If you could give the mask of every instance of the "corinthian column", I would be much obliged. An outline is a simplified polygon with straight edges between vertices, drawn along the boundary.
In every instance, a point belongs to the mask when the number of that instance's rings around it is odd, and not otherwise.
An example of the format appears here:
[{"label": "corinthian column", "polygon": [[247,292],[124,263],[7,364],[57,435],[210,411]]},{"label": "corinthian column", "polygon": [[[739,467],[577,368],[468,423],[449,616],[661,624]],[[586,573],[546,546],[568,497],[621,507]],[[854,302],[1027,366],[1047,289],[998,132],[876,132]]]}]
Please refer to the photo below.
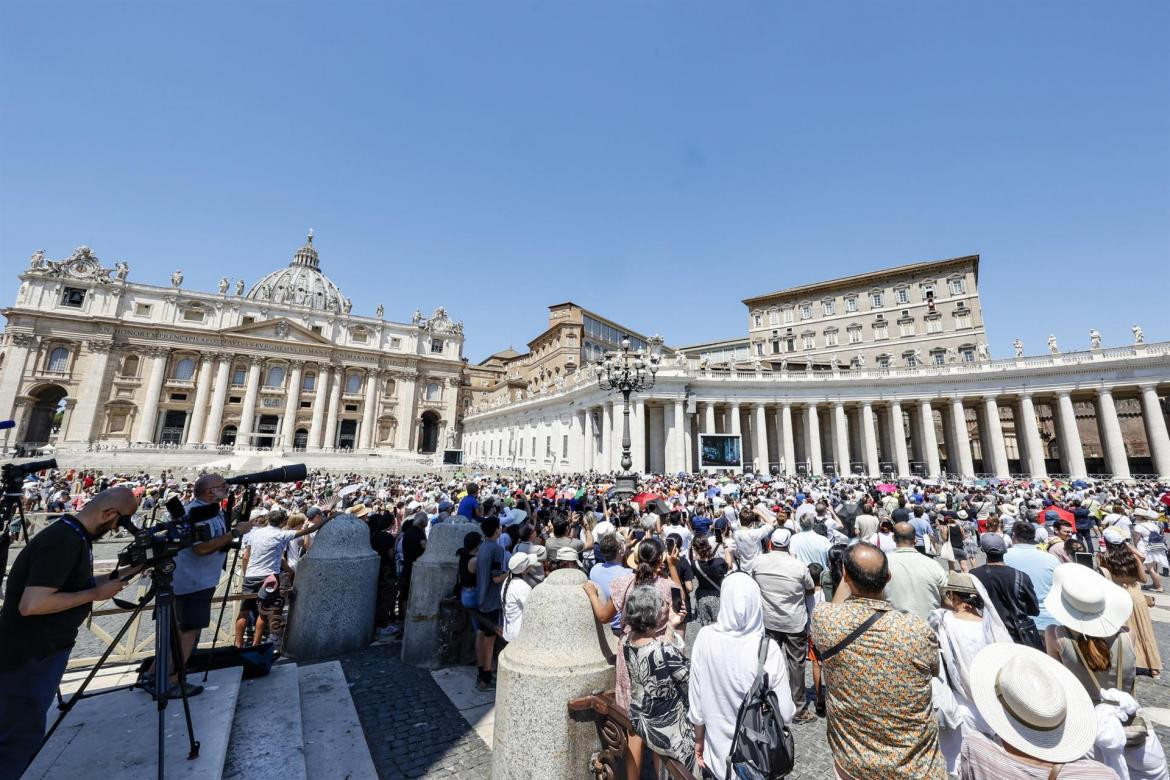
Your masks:
[{"label": "corinthian column", "polygon": [[297,415],[300,403],[302,370],[304,366],[303,361],[291,361],[290,366],[290,372],[287,378],[286,400],[281,429],[282,447],[293,447]]},{"label": "corinthian column", "polygon": [[213,365],[214,355],[205,353],[201,356],[199,368],[196,378],[196,391],[190,424],[187,429],[186,443],[197,443],[202,441],[208,412],[208,401],[213,381]]},{"label": "corinthian column", "polygon": [[210,409],[202,436],[202,443],[210,445],[218,444],[222,424],[223,412],[229,386],[231,366],[234,358],[233,354],[223,353],[214,355],[218,362]]},{"label": "corinthian column", "polygon": [[329,396],[327,419],[322,446],[329,448],[336,447],[336,433],[344,370],[339,366],[332,367]]},{"label": "corinthian column", "polygon": [[86,344],[87,359],[86,366],[77,394],[77,403],[72,415],[69,428],[62,427],[63,433],[62,440],[69,442],[92,442],[97,409],[106,400],[102,389],[106,387],[105,378],[109,355],[113,345],[108,341],[91,341]]},{"label": "corinthian column", "polygon": [[164,379],[169,350],[165,348],[148,348],[142,351],[151,359],[151,368],[142,406],[142,415],[139,420],[135,440],[139,442],[146,442],[153,443],[159,399]]},{"label": "corinthian column", "polygon": [[314,396],[308,444],[308,449],[319,449],[322,445],[321,441],[322,429],[330,380],[330,368],[326,365],[318,363],[314,391]]},{"label": "corinthian column", "polygon": [[250,447],[254,445],[252,436],[261,375],[261,369],[264,362],[264,358],[257,356],[251,356],[246,379],[246,388],[240,422],[237,433],[237,446]]}]

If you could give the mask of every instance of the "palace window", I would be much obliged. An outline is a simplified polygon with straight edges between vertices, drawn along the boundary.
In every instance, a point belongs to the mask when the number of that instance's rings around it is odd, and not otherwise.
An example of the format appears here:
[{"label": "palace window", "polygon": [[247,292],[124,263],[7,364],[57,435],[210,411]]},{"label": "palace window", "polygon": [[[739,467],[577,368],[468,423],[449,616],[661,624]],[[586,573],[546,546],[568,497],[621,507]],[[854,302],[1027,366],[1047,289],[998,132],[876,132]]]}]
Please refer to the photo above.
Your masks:
[{"label": "palace window", "polygon": [[265,385],[270,388],[278,388],[283,386],[285,378],[285,371],[283,367],[279,366],[271,366],[268,371]]},{"label": "palace window", "polygon": [[965,280],[961,277],[948,279],[948,285],[950,293],[952,296],[965,294]]},{"label": "palace window", "polygon": [[873,324],[874,334],[874,340],[884,340],[889,338],[888,329],[888,323],[884,320],[879,320]]},{"label": "palace window", "polygon": [[877,309],[883,307],[883,293],[880,291],[872,291],[870,295],[871,308]]},{"label": "palace window", "polygon": [[910,300],[909,288],[904,286],[896,288],[895,293],[895,299],[898,304],[908,304]]},{"label": "palace window", "polygon": [[811,319],[812,315],[812,307],[811,303],[805,303],[800,305],[800,315],[802,320]]},{"label": "palace window", "polygon": [[927,334],[935,334],[943,332],[942,317],[936,314],[925,317],[926,329]]},{"label": "palace window", "polygon": [[858,300],[856,295],[849,295],[844,298],[845,304],[845,311],[848,313],[854,313],[858,311]]},{"label": "palace window", "polygon": [[785,307],[782,311],[783,324],[789,325],[794,322],[794,311],[793,307],[789,306],[790,307]]},{"label": "palace window", "polygon": [[69,350],[63,347],[56,347],[50,353],[47,362],[47,371],[53,373],[66,373],[68,369],[70,355]]},{"label": "palace window", "polygon": [[959,347],[959,352],[964,362],[970,363],[974,363],[976,359],[976,351],[973,345],[964,345]]},{"label": "palace window", "polygon": [[876,361],[878,367],[882,369],[889,369],[891,362],[891,356],[887,354],[882,354],[877,356]]},{"label": "palace window", "polygon": [[815,334],[810,332],[802,334],[802,346],[804,350],[811,350],[815,348]]},{"label": "palace window", "polygon": [[761,342],[756,342],[754,346],[755,346],[755,352],[757,356],[764,356],[764,344]]},{"label": "palace window", "polygon": [[916,334],[915,325],[913,320],[899,320],[900,335],[903,337],[913,336]]},{"label": "palace window", "polygon": [[61,305],[76,308],[81,308],[84,304],[86,293],[86,289],[71,287],[65,287],[62,292]]},{"label": "palace window", "polygon": [[771,354],[780,354],[780,349],[781,343],[779,339],[775,339],[771,341]]},{"label": "palace window", "polygon": [[932,298],[935,292],[935,283],[932,281],[928,282],[923,282],[921,285],[921,292],[923,301],[927,301],[928,299]]},{"label": "palace window", "polygon": [[779,312],[774,309],[769,311],[768,316],[770,325],[779,325]]},{"label": "palace window", "polygon": [[753,326],[758,328],[763,326],[763,319],[761,314],[757,313],[753,315]]},{"label": "palace window", "polygon": [[831,328],[824,331],[825,345],[827,347],[834,347],[838,345],[838,330],[835,328]]},{"label": "palace window", "polygon": [[916,367],[920,364],[916,353],[912,351],[908,351],[902,355],[908,367]]},{"label": "palace window", "polygon": [[954,315],[955,319],[955,325],[956,329],[971,328],[971,314],[970,310],[964,309],[960,309],[955,311]]},{"label": "palace window", "polygon": [[835,299],[826,299],[822,301],[823,313],[824,316],[833,316],[835,313]]},{"label": "palace window", "polygon": [[177,361],[174,368],[173,379],[180,381],[190,381],[193,379],[195,370],[195,361],[191,358],[186,357]]},{"label": "palace window", "polygon": [[936,366],[941,366],[945,365],[945,350],[939,349],[931,350],[931,355],[932,363]]},{"label": "palace window", "polygon": [[857,344],[861,343],[863,339],[862,334],[862,327],[854,325],[848,329],[848,339],[850,344]]}]

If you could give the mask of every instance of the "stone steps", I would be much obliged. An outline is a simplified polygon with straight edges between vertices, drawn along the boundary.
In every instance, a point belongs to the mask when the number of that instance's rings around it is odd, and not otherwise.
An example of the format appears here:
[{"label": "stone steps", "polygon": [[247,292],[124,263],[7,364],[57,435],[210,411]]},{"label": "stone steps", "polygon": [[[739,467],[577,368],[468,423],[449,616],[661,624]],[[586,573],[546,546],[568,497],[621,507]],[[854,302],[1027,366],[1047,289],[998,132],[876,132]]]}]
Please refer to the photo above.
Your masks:
[{"label": "stone steps", "polygon": [[[166,710],[166,778],[245,780],[307,780],[311,778],[337,778],[341,780],[376,780],[377,773],[339,661],[303,666],[293,663],[276,664],[267,676],[243,681],[240,667],[212,671],[202,694],[189,699],[196,738],[201,744],[199,758],[187,761],[188,746],[181,700],[170,701]],[[147,778],[157,776],[157,708],[142,690],[116,690],[78,703],[24,775],[25,780],[52,780],[63,777]],[[107,684],[132,678],[132,674],[104,675]],[[55,707],[49,711],[49,725],[59,713]],[[71,678],[64,687],[76,688],[80,681]],[[202,675],[190,675],[190,682],[199,682]]]}]

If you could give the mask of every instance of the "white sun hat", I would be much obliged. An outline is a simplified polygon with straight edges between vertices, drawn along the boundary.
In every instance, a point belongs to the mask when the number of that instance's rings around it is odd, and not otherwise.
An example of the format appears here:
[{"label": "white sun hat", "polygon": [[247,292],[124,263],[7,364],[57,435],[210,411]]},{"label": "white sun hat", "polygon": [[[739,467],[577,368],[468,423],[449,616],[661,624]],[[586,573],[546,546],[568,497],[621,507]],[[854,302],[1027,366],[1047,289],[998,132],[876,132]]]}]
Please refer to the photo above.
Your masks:
[{"label": "white sun hat", "polygon": [[1052,586],[1043,604],[1052,616],[1062,625],[1087,636],[1100,637],[1111,637],[1125,625],[1133,610],[1133,601],[1127,591],[1086,566],[1073,562],[1060,564],[1054,569]]},{"label": "white sun hat", "polygon": [[1044,653],[1031,647],[1005,642],[989,644],[978,653],[972,663],[970,675],[974,704],[988,725],[1001,740],[1031,757],[1054,763],[1067,763],[1082,757],[1093,747],[1097,729],[1096,714],[1087,691],[1073,673]]}]

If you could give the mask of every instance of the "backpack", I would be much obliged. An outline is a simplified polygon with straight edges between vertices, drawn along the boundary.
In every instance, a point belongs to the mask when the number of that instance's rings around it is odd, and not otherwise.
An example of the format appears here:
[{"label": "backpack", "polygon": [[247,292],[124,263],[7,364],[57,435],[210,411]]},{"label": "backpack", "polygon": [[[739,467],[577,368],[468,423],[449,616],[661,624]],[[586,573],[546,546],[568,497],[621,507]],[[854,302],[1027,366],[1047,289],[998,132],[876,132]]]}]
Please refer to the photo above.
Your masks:
[{"label": "backpack", "polygon": [[753,780],[769,780],[786,776],[794,769],[795,747],[792,735],[779,714],[779,703],[764,668],[769,640],[766,635],[761,638],[758,654],[758,666],[755,679],[739,709],[727,762],[726,778],[749,778]]},{"label": "backpack", "polygon": [[1162,523],[1154,521],[1149,524],[1154,527],[1151,528],[1147,541],[1147,546],[1156,550],[1162,550],[1166,549],[1165,537],[1163,531]]}]

